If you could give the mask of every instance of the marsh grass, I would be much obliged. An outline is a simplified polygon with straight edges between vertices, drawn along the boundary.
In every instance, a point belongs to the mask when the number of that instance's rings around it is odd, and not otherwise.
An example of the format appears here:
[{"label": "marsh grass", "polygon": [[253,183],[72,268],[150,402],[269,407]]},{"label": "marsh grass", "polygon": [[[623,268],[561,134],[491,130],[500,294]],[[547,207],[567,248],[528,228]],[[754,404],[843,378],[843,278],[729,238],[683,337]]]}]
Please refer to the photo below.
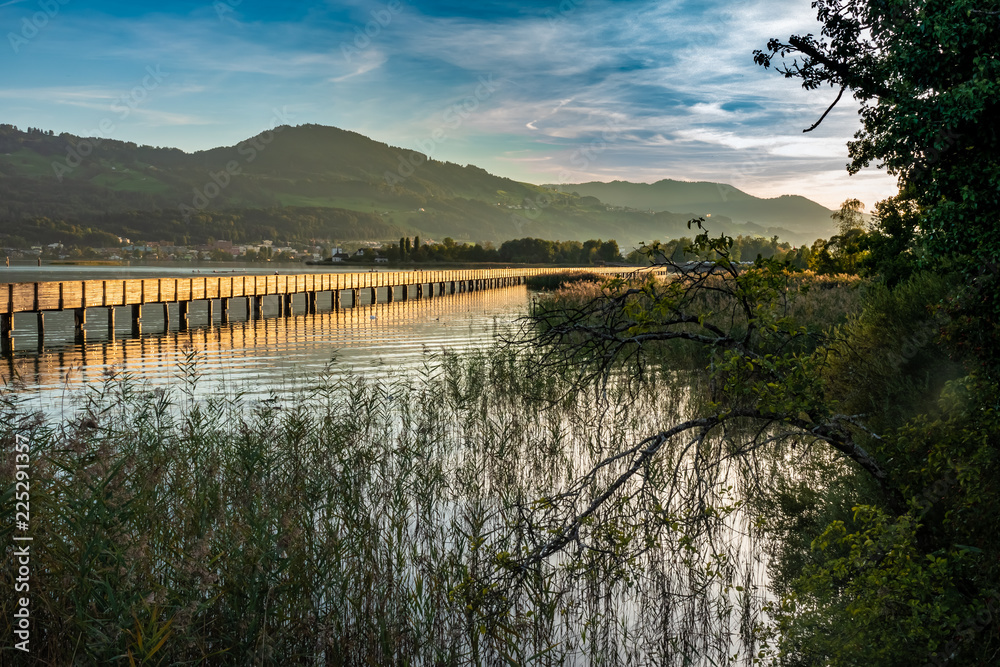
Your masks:
[{"label": "marsh grass", "polygon": [[590,271],[564,271],[566,272],[537,275],[529,277],[526,283],[529,288],[541,290],[554,290],[578,283],[588,283],[601,284],[607,280],[607,275],[597,273]]},{"label": "marsh grass", "polygon": [[[671,422],[692,398],[688,384],[661,382],[625,392],[608,385],[591,393],[567,394],[558,375],[538,373],[530,353],[496,349],[478,354],[431,356],[421,371],[373,379],[333,365],[321,377],[303,378],[297,389],[259,402],[236,391],[201,392],[197,351],[188,352],[175,389],[150,389],[128,374],[110,374],[102,385],[79,396],[76,416],[55,422],[24,408],[15,386],[1,395],[0,535],[5,551],[0,588],[13,591],[13,454],[16,435],[31,445],[31,663],[46,665],[271,665],[752,664],[758,608],[756,570],[739,567],[732,555],[748,546],[744,539],[691,529],[704,504],[683,515],[656,508],[679,482],[668,470],[681,460],[666,459],[600,513],[572,551],[525,568],[518,560],[556,527],[549,498],[573,485],[587,467]],[[14,596],[0,597],[0,629],[11,638]],[[0,650],[0,662],[11,664],[17,655],[8,641]]]},{"label": "marsh grass", "polygon": [[[784,284],[776,299],[768,305],[777,317],[789,318],[805,327],[808,334],[794,343],[802,351],[809,351],[822,342],[830,343],[830,334],[860,312],[864,297],[864,283],[858,276],[844,275],[827,276],[803,272],[786,274]],[[559,325],[563,313],[578,314],[587,310],[593,304],[613,298],[623,289],[643,287],[642,274],[638,273],[622,285],[612,286],[607,282],[578,282],[567,284],[535,301],[529,328]],[[690,312],[704,313],[704,321],[738,336],[746,329],[739,306],[731,293],[721,288],[723,279],[714,277],[691,292]],[[712,363],[711,348],[681,340],[646,342],[642,357],[653,366],[691,371],[703,370]],[[658,306],[645,294],[635,294],[621,310],[655,310]],[[677,326],[678,331],[698,332],[699,324]],[[667,286],[666,282],[653,279],[654,290],[663,291]]]},{"label": "marsh grass", "polygon": [[[777,303],[783,314],[809,325],[815,330],[824,330],[846,322],[849,316],[860,312],[862,304],[862,289],[864,281],[856,275],[818,275],[811,272],[789,273],[785,280],[784,294]],[[610,293],[604,285],[606,279],[600,280],[576,281],[563,284],[538,303],[538,307],[556,311],[588,303],[597,297]],[[725,325],[725,318],[732,307],[732,300],[724,292],[701,288],[693,305],[698,307],[699,312],[708,312],[710,320]]]}]

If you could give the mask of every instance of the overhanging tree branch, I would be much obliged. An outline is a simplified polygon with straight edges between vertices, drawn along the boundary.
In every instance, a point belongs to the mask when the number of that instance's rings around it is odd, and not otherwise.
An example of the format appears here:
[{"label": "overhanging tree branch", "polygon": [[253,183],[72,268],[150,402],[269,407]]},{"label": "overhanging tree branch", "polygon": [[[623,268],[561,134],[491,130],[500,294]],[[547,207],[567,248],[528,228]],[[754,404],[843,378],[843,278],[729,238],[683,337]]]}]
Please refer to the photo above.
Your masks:
[{"label": "overhanging tree branch", "polygon": [[819,126],[834,107],[838,104],[843,94],[846,89],[846,85],[841,87],[836,99],[833,102],[813,125],[803,130],[803,133],[811,132]]}]

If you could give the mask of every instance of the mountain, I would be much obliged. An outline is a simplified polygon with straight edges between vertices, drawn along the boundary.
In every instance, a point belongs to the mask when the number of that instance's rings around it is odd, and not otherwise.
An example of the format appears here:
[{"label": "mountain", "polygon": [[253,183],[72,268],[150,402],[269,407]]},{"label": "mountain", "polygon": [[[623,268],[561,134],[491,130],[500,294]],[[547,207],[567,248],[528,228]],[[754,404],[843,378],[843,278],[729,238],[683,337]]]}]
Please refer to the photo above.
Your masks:
[{"label": "mountain", "polygon": [[689,182],[666,179],[650,184],[615,181],[609,183],[595,182],[549,186],[563,191],[596,198],[607,204],[656,211],[690,211],[701,216],[726,216],[736,223],[750,224],[759,229],[758,233],[768,236],[774,233],[794,243],[806,243],[822,237],[827,238],[835,232],[830,210],[802,196],[788,195],[767,199],[756,197],[727,184],[707,182]]},{"label": "mountain", "polygon": [[[557,240],[617,239],[624,248],[646,241],[690,235],[686,221],[704,213],[703,196],[679,198],[673,208],[630,197],[636,184],[618,184],[605,195],[590,195],[589,184],[557,188],[534,185],[496,176],[477,167],[434,160],[421,153],[380,143],[354,132],[321,125],[280,126],[234,145],[194,153],[103,138],[88,138],[31,128],[24,132],[11,125],[0,125],[0,246],[52,243],[115,243],[114,236],[187,245],[212,238],[239,243],[271,238],[277,241],[391,239],[418,234],[425,239],[494,242],[530,236]],[[769,217],[768,225],[736,224],[737,217],[719,208],[712,218],[712,232],[772,235],[791,240],[795,229],[794,216],[780,219],[787,229],[777,229]],[[733,189],[735,199],[764,202]]]}]

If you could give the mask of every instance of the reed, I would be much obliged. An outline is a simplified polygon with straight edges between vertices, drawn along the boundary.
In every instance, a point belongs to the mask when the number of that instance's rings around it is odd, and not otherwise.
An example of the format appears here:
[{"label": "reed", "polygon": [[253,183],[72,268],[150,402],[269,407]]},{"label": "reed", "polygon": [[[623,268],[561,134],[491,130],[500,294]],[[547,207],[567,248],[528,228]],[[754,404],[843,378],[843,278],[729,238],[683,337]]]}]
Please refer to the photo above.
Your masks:
[{"label": "reed", "polygon": [[578,283],[592,283],[599,284],[605,282],[608,276],[589,271],[565,271],[565,272],[537,275],[529,277],[526,282],[527,286],[532,289],[543,290],[554,290]]},{"label": "reed", "polygon": [[[320,377],[302,378],[294,389],[264,401],[251,401],[238,391],[206,388],[194,349],[180,369],[177,389],[150,388],[126,374],[109,375],[103,385],[78,396],[75,416],[59,421],[25,411],[16,387],[0,396],[1,488],[12,488],[14,438],[31,443],[31,658],[35,664],[371,665],[648,664],[752,664],[753,644],[732,643],[741,612],[725,581],[756,577],[750,570],[703,569],[720,549],[699,533],[677,541],[687,530],[676,514],[648,510],[677,483],[665,474],[670,458],[598,516],[578,548],[524,568],[519,563],[555,527],[554,497],[573,486],[587,468],[668,422],[684,409],[691,396],[684,383],[646,385],[639,395],[612,387],[569,395],[556,375],[536,373],[531,353],[495,349],[477,354],[432,356],[420,373],[372,379],[333,364]],[[13,494],[0,497],[0,536],[6,552],[0,587],[12,591],[16,572],[12,556]],[[0,597],[0,629],[11,638],[14,599]],[[760,601],[748,586],[742,603],[756,615]],[[0,663],[13,663],[15,652],[8,641],[0,650]]]}]

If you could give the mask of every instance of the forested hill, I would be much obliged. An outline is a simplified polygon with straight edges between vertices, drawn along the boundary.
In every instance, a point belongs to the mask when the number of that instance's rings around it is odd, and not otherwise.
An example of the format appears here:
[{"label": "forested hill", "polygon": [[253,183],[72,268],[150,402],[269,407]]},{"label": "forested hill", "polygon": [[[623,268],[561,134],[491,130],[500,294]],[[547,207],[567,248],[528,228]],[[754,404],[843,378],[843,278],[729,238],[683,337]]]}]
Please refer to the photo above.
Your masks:
[{"label": "forested hill", "polygon": [[[686,221],[703,213],[700,207],[686,206],[651,212],[645,202],[618,204],[495,176],[477,167],[433,160],[418,152],[386,145],[350,131],[320,125],[280,126],[232,146],[192,153],[109,139],[79,137],[36,128],[22,131],[10,125],[0,125],[0,244],[43,243],[109,234],[193,244],[209,238],[250,241],[260,230],[272,228],[288,242],[311,238],[383,240],[418,234],[425,238],[496,242],[526,237],[572,240],[616,237],[624,248],[644,241],[676,237],[687,233]],[[712,231],[740,234],[775,235],[794,243],[812,242],[818,235],[763,225],[739,225],[723,214],[712,216]]]}]

